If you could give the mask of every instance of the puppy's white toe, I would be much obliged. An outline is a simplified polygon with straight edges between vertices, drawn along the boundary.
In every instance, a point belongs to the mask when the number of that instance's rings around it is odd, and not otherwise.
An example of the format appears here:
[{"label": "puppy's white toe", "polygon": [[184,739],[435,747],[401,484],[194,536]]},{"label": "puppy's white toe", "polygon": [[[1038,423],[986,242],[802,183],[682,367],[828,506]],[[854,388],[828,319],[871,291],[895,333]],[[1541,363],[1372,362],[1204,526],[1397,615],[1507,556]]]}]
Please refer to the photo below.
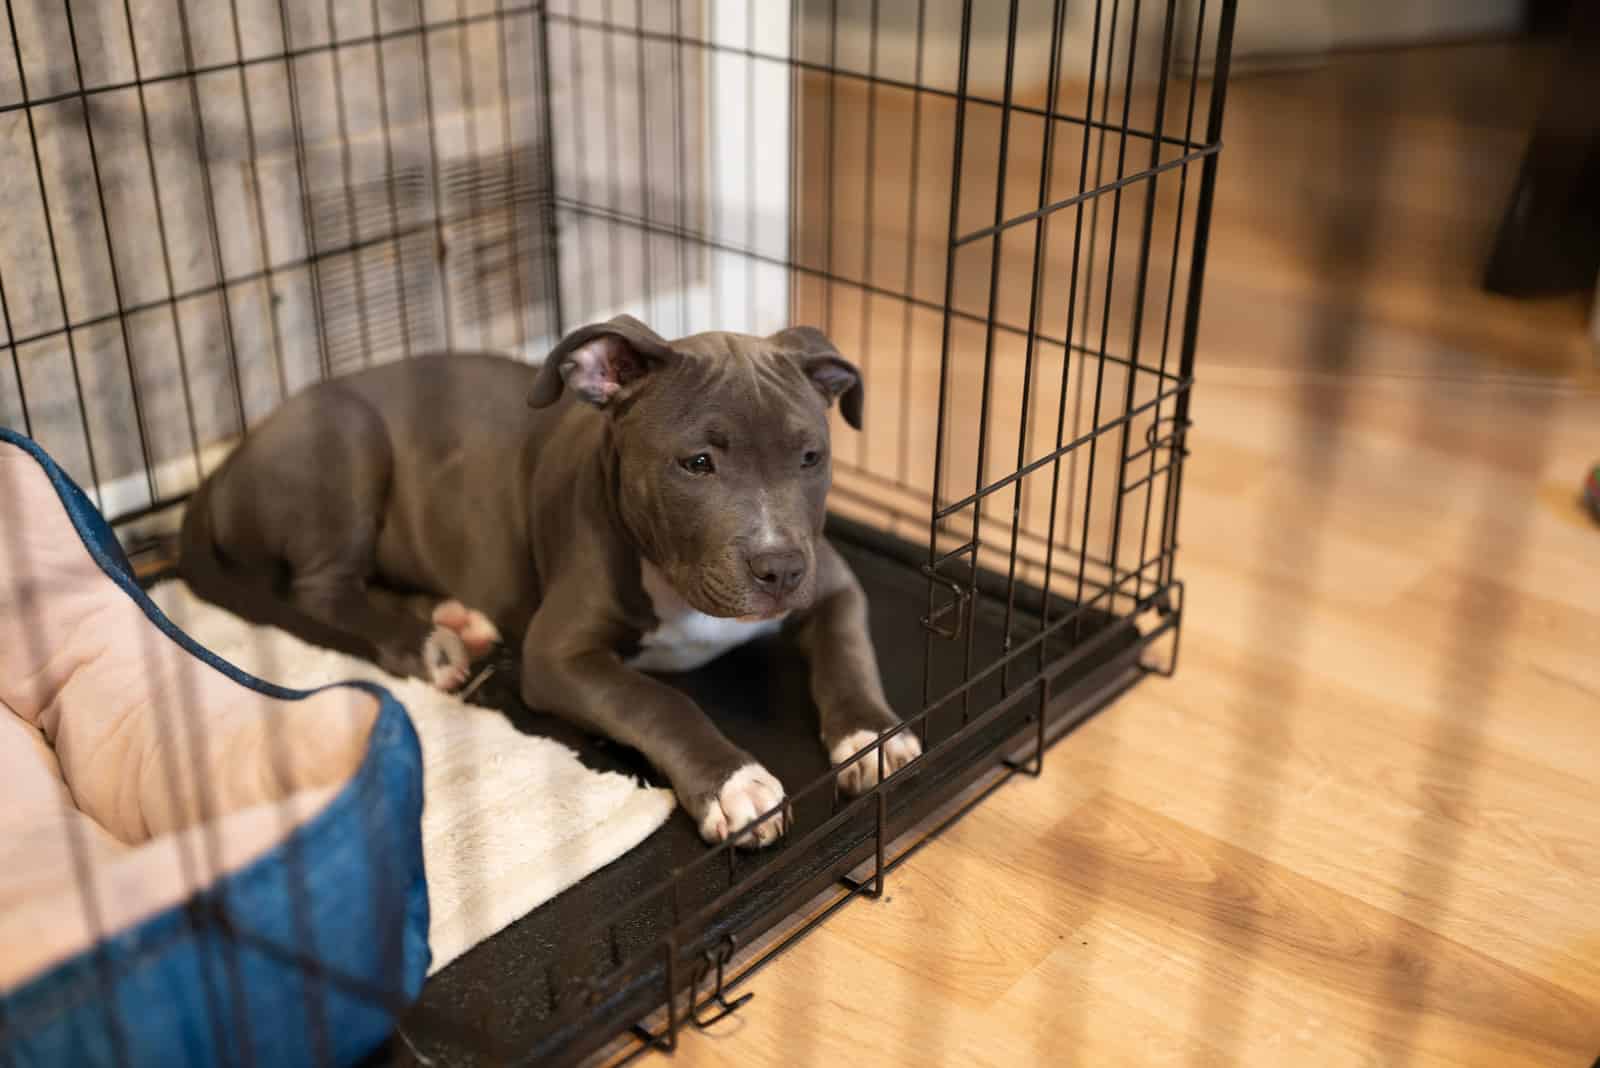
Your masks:
[{"label": "puppy's white toe", "polygon": [[736,844],[744,848],[765,847],[778,839],[787,829],[788,817],[787,805],[746,832],[757,817],[774,809],[785,800],[785,792],[780,781],[761,765],[752,763],[739,768],[721,787],[700,820],[699,829],[705,841],[715,844],[734,836]]},{"label": "puppy's white toe", "polygon": [[423,667],[430,682],[441,691],[450,692],[460,688],[467,680],[470,662],[466,646],[457,632],[448,626],[435,626],[425,641],[422,652]]},{"label": "puppy's white toe", "polygon": [[[852,732],[834,744],[830,750],[830,760],[837,769],[837,780],[841,791],[852,796],[867,791],[878,783],[880,755],[877,749],[867,753],[860,752],[877,738],[877,734],[869,730],[861,729]],[[921,744],[915,734],[907,727],[886,741],[881,746],[883,770],[886,777],[895,773],[921,755]]]},{"label": "puppy's white toe", "polygon": [[460,637],[469,656],[474,659],[483,656],[495,645],[501,642],[501,635],[491,620],[481,612],[467,607],[461,601],[451,599],[440,603],[432,611],[432,623],[455,631]]}]

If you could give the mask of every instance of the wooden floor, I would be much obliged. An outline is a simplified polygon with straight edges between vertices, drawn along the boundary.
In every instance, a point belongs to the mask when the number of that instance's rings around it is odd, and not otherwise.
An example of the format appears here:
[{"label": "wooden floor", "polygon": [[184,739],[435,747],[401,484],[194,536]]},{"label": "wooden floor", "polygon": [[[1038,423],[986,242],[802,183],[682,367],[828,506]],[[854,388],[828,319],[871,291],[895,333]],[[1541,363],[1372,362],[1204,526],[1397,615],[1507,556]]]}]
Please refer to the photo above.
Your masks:
[{"label": "wooden floor", "polygon": [[[1515,171],[1522,127],[1538,100],[1537,53],[1494,45],[1340,59],[1324,70],[1241,79],[1233,90],[1183,503],[1179,569],[1189,600],[1180,669],[1173,681],[1149,680],[1051,752],[1042,779],[1013,781],[890,877],[885,901],[855,903],[749,983],[757,997],[734,1019],[682,1038],[683,1065],[1438,1064],[1589,1066],[1600,1053],[1600,529],[1576,503],[1582,474],[1600,455],[1600,396],[1583,330],[1586,297],[1518,305],[1479,294],[1473,285]],[[1388,120],[1340,103],[1342,94],[1381,104]]]}]

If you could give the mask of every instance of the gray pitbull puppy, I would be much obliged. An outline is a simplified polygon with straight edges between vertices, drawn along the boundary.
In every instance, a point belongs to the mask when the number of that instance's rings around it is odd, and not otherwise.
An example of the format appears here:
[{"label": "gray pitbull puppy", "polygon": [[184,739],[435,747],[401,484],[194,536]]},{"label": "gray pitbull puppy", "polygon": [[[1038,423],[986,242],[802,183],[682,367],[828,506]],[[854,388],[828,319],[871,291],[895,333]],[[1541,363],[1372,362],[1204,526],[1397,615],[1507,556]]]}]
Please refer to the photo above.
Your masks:
[{"label": "gray pitbull puppy", "polygon": [[[666,777],[707,841],[717,843],[750,827],[740,845],[767,845],[785,831],[783,784],[719,731],[689,698],[646,673],[692,670],[740,643],[782,630],[807,654],[821,736],[845,793],[860,793],[878,781],[878,755],[850,758],[898,720],[887,704],[867,628],[865,596],[848,566],[822,535],[830,472],[829,408],[836,400],[846,421],[859,430],[864,399],[859,373],[818,330],[799,326],[765,338],[717,331],[668,342],[626,315],[575,330],[538,367],[488,354],[425,355],[312,386],[283,403],[196,492],[185,515],[178,570],[197,594],[245,617],[452,690],[467,681],[471,661],[501,641],[520,642],[523,700],[640,751]],[[885,744],[885,770],[896,771],[920,754],[918,739],[906,729]]]}]

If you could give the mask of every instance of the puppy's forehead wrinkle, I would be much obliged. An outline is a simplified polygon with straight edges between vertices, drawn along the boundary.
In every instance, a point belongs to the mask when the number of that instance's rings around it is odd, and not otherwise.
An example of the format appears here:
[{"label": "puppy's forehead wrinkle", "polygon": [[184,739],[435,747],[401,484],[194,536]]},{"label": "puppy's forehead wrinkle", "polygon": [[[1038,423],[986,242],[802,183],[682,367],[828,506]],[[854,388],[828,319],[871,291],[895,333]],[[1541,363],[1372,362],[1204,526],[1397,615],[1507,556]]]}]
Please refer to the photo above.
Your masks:
[{"label": "puppy's forehead wrinkle", "polygon": [[817,414],[804,402],[811,392],[800,369],[787,356],[764,345],[738,343],[736,336],[702,335],[693,339],[694,345],[682,345],[681,358],[653,400],[650,422],[677,427],[715,427],[743,440],[782,440],[816,433]]},{"label": "puppy's forehead wrinkle", "polygon": [[756,380],[778,396],[787,398],[787,390],[794,387],[798,376],[792,363],[778,354],[767,352],[759,352],[751,354],[749,362]]},{"label": "puppy's forehead wrinkle", "polygon": [[754,405],[757,410],[765,409],[767,403],[768,383],[762,372],[761,361],[752,354],[747,352],[742,352],[740,361],[744,366],[754,397]]}]

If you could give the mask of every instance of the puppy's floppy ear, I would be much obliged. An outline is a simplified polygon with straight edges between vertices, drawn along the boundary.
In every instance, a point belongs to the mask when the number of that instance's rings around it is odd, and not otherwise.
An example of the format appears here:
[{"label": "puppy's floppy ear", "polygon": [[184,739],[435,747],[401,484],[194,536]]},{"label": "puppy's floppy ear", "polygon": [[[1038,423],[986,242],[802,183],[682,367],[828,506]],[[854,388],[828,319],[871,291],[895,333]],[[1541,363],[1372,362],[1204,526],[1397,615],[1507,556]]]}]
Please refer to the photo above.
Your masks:
[{"label": "puppy's floppy ear", "polygon": [[797,326],[779,332],[768,339],[793,354],[815,387],[830,404],[837,398],[843,418],[854,429],[861,430],[864,401],[864,389],[859,369],[842,357],[836,347],[821,331],[809,326]]},{"label": "puppy's floppy ear", "polygon": [[668,343],[643,323],[628,315],[620,315],[608,321],[580,327],[563,338],[545,360],[528,400],[530,407],[542,408],[554,403],[566,387],[588,403],[603,408],[627,388],[673,360],[677,356]]}]

